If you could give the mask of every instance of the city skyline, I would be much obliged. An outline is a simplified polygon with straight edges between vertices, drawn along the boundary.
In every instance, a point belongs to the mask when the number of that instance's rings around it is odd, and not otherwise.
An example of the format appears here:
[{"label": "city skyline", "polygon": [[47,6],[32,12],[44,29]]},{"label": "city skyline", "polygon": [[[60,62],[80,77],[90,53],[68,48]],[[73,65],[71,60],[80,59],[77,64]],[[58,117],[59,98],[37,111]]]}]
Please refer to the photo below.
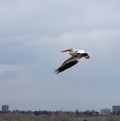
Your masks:
[{"label": "city skyline", "polygon": [[82,110],[82,111],[78,109],[74,110],[40,110],[42,109],[36,110],[26,110],[22,109],[24,110],[14,109],[11,110],[9,105],[5,104],[1,106],[1,110],[0,111],[4,112],[5,113],[10,112],[14,111],[12,112],[17,112],[24,111],[28,112],[41,111],[41,112],[44,111],[48,111],[49,112],[50,111],[52,112],[56,111],[54,112],[59,111],[57,112],[61,111],[64,112],[65,111],[72,112],[70,111],[75,112],[88,112],[86,111],[92,112],[96,112],[95,115],[103,115],[103,116],[105,115],[118,114],[116,115],[120,114],[120,105],[112,105],[110,109],[110,107],[108,108],[105,107],[98,110],[90,109]]}]

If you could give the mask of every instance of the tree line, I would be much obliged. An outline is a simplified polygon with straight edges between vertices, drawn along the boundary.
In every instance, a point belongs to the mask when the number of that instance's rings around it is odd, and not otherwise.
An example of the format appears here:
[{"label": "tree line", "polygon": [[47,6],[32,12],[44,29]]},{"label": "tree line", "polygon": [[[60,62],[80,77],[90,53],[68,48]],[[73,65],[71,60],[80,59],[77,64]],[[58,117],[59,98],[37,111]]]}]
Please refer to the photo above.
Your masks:
[{"label": "tree line", "polygon": [[55,115],[63,114],[75,117],[88,116],[98,116],[99,114],[99,112],[94,110],[78,111],[80,110],[70,111],[48,111],[44,110],[36,111],[27,111],[13,110],[15,111],[10,111],[6,112],[0,111],[0,113],[19,113],[23,115],[25,114],[32,115],[41,116],[39,115],[44,115],[48,116]]}]

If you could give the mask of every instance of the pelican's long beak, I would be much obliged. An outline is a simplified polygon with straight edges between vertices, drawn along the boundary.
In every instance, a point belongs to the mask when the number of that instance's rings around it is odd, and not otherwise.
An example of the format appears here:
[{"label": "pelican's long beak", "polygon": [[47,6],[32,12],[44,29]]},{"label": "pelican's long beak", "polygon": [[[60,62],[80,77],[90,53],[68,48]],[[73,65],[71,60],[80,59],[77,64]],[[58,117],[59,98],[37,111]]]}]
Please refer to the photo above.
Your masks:
[{"label": "pelican's long beak", "polygon": [[71,48],[66,50],[60,51],[63,52],[69,52],[73,50]]}]

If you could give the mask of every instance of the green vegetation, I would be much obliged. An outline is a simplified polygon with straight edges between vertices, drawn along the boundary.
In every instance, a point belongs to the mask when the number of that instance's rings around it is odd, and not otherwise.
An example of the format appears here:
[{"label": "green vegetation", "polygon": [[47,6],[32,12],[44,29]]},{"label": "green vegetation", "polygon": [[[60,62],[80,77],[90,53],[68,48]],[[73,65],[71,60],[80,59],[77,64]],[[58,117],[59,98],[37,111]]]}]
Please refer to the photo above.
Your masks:
[{"label": "green vegetation", "polygon": [[107,116],[98,116],[86,117],[76,118],[72,121],[120,121],[120,116],[116,115],[111,115]]},{"label": "green vegetation", "polygon": [[98,113],[94,111],[90,111],[80,112],[79,111],[71,112],[55,111],[56,112],[52,111],[33,111],[35,112],[29,111],[14,111],[10,112],[0,112],[0,121],[120,121],[120,115],[111,115],[113,114],[106,116],[102,116],[98,115]]}]

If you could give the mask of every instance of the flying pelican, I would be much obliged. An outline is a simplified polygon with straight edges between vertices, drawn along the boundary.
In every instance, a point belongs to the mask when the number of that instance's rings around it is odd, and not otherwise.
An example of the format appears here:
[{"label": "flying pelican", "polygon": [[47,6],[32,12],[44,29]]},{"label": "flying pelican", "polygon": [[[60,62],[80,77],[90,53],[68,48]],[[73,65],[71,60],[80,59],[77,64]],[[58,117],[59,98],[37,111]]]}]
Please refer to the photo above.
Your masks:
[{"label": "flying pelican", "polygon": [[65,60],[59,68],[54,71],[57,73],[59,73],[73,66],[78,63],[81,58],[84,57],[87,59],[91,58],[90,57],[88,53],[83,50],[74,50],[72,48],[68,49],[60,52],[69,52],[69,53],[71,56],[69,59]]}]

